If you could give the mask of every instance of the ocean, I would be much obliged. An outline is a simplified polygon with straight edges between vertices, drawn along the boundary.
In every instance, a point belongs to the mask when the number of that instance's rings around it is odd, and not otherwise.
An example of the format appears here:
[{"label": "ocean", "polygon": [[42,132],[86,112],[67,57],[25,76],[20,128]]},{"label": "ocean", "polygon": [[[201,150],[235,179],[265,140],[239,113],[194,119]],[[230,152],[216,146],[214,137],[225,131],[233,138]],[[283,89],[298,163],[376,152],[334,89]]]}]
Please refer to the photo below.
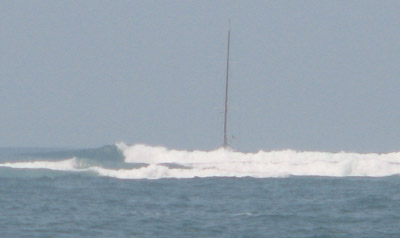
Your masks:
[{"label": "ocean", "polygon": [[391,237],[400,237],[400,153],[372,154],[282,151],[243,153],[220,149],[212,151],[184,151],[146,145],[132,145],[118,144],[94,149],[65,150],[55,149],[32,149],[26,148],[0,149],[0,237],[187,237]]}]

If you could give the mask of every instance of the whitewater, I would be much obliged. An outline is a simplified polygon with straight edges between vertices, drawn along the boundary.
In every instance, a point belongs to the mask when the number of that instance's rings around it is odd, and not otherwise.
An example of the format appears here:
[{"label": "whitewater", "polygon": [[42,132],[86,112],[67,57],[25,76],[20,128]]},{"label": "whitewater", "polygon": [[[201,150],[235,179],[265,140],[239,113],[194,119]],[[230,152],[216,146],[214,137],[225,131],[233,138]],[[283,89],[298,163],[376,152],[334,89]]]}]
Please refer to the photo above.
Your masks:
[{"label": "whitewater", "polygon": [[370,153],[366,154],[354,153],[302,152],[290,150],[265,152],[261,151],[254,153],[244,153],[221,148],[213,151],[190,151],[169,149],[164,147],[139,144],[130,146],[119,142],[116,146],[123,156],[123,160],[117,168],[110,168],[101,164],[82,158],[75,157],[57,161],[45,160],[37,158],[33,161],[6,162],[0,163],[0,167],[19,169],[42,169],[58,171],[87,172],[94,173],[98,175],[120,179],[143,179],[224,177],[279,178],[293,176],[311,176],[344,177],[354,176],[365,177],[380,177],[400,175],[400,152],[381,154]]},{"label": "whitewater", "polygon": [[26,237],[39,238],[45,237],[76,238],[96,237],[100,238],[119,237],[217,237],[221,238],[240,237],[273,237],[277,238],[296,237],[363,237],[400,237],[400,153],[377,154],[310,152],[289,150],[246,153],[221,148],[210,151],[189,151],[141,144],[131,145],[119,143],[98,148],[59,151],[55,149],[0,149],[0,238]]}]

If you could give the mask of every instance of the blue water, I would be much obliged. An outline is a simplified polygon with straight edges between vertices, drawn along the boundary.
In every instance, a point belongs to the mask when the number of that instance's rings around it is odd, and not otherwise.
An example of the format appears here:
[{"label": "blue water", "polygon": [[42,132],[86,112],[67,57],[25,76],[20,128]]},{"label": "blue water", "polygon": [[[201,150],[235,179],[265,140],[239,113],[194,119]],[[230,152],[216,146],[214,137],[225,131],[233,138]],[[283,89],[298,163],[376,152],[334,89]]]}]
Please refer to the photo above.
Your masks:
[{"label": "blue water", "polygon": [[400,177],[378,178],[336,178],[296,177],[276,179],[228,178],[137,180],[124,180],[72,174],[66,174],[61,176],[25,178],[0,178],[0,211],[1,237],[233,237],[400,237]]},{"label": "blue water", "polygon": [[[197,237],[373,237],[400,237],[400,176],[366,177],[289,176],[282,178],[222,177],[192,178],[122,179],[100,176],[92,171],[57,171],[49,169],[27,169],[0,167],[0,238],[29,237]],[[13,160],[34,161],[38,159],[31,156],[16,156]],[[2,162],[10,160],[3,158]]]}]

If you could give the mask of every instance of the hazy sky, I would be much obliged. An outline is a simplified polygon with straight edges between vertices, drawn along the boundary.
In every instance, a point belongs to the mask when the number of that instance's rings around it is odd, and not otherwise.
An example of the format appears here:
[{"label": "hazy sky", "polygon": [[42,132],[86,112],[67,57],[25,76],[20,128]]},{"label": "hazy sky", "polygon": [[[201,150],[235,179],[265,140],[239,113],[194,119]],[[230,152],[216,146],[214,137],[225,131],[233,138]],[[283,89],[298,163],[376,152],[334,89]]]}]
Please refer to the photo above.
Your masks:
[{"label": "hazy sky", "polygon": [[213,149],[222,145],[225,65],[228,18],[232,20],[231,59],[231,83],[229,127],[230,134],[235,136],[231,143],[235,149],[243,151],[293,149],[299,150],[383,152],[400,150],[400,1],[298,1],[113,1],[0,1],[0,146],[38,146],[93,147],[123,141],[129,144],[144,143],[182,149]]}]

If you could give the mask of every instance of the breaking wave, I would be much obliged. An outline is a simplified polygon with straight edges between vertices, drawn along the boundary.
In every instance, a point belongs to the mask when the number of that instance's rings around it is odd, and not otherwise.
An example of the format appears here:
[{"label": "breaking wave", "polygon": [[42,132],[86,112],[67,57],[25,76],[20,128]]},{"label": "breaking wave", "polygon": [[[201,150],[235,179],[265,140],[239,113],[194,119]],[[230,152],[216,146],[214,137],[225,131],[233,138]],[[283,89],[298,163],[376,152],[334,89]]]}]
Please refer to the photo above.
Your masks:
[{"label": "breaking wave", "polygon": [[17,169],[46,169],[60,171],[73,171],[77,170],[77,159],[75,158],[71,158],[73,159],[69,159],[61,161],[38,161],[20,162],[16,162],[2,163],[1,162],[0,167],[5,167]]},{"label": "breaking wave", "polygon": [[60,171],[83,172],[89,172],[104,176],[122,179],[144,179],[214,177],[245,177],[264,178],[298,176],[318,176],[341,177],[355,176],[378,177],[400,175],[400,152],[383,154],[365,154],[351,153],[301,152],[290,150],[280,151],[249,153],[238,152],[222,149],[211,151],[189,151],[168,149],[164,147],[157,147],[145,145],[136,145],[130,146],[121,143],[116,145],[123,154],[124,160],[118,168],[110,168],[97,163],[91,163],[86,160],[78,158],[72,158],[60,161],[37,161],[0,163],[0,167],[6,167],[16,169],[43,169]]}]

